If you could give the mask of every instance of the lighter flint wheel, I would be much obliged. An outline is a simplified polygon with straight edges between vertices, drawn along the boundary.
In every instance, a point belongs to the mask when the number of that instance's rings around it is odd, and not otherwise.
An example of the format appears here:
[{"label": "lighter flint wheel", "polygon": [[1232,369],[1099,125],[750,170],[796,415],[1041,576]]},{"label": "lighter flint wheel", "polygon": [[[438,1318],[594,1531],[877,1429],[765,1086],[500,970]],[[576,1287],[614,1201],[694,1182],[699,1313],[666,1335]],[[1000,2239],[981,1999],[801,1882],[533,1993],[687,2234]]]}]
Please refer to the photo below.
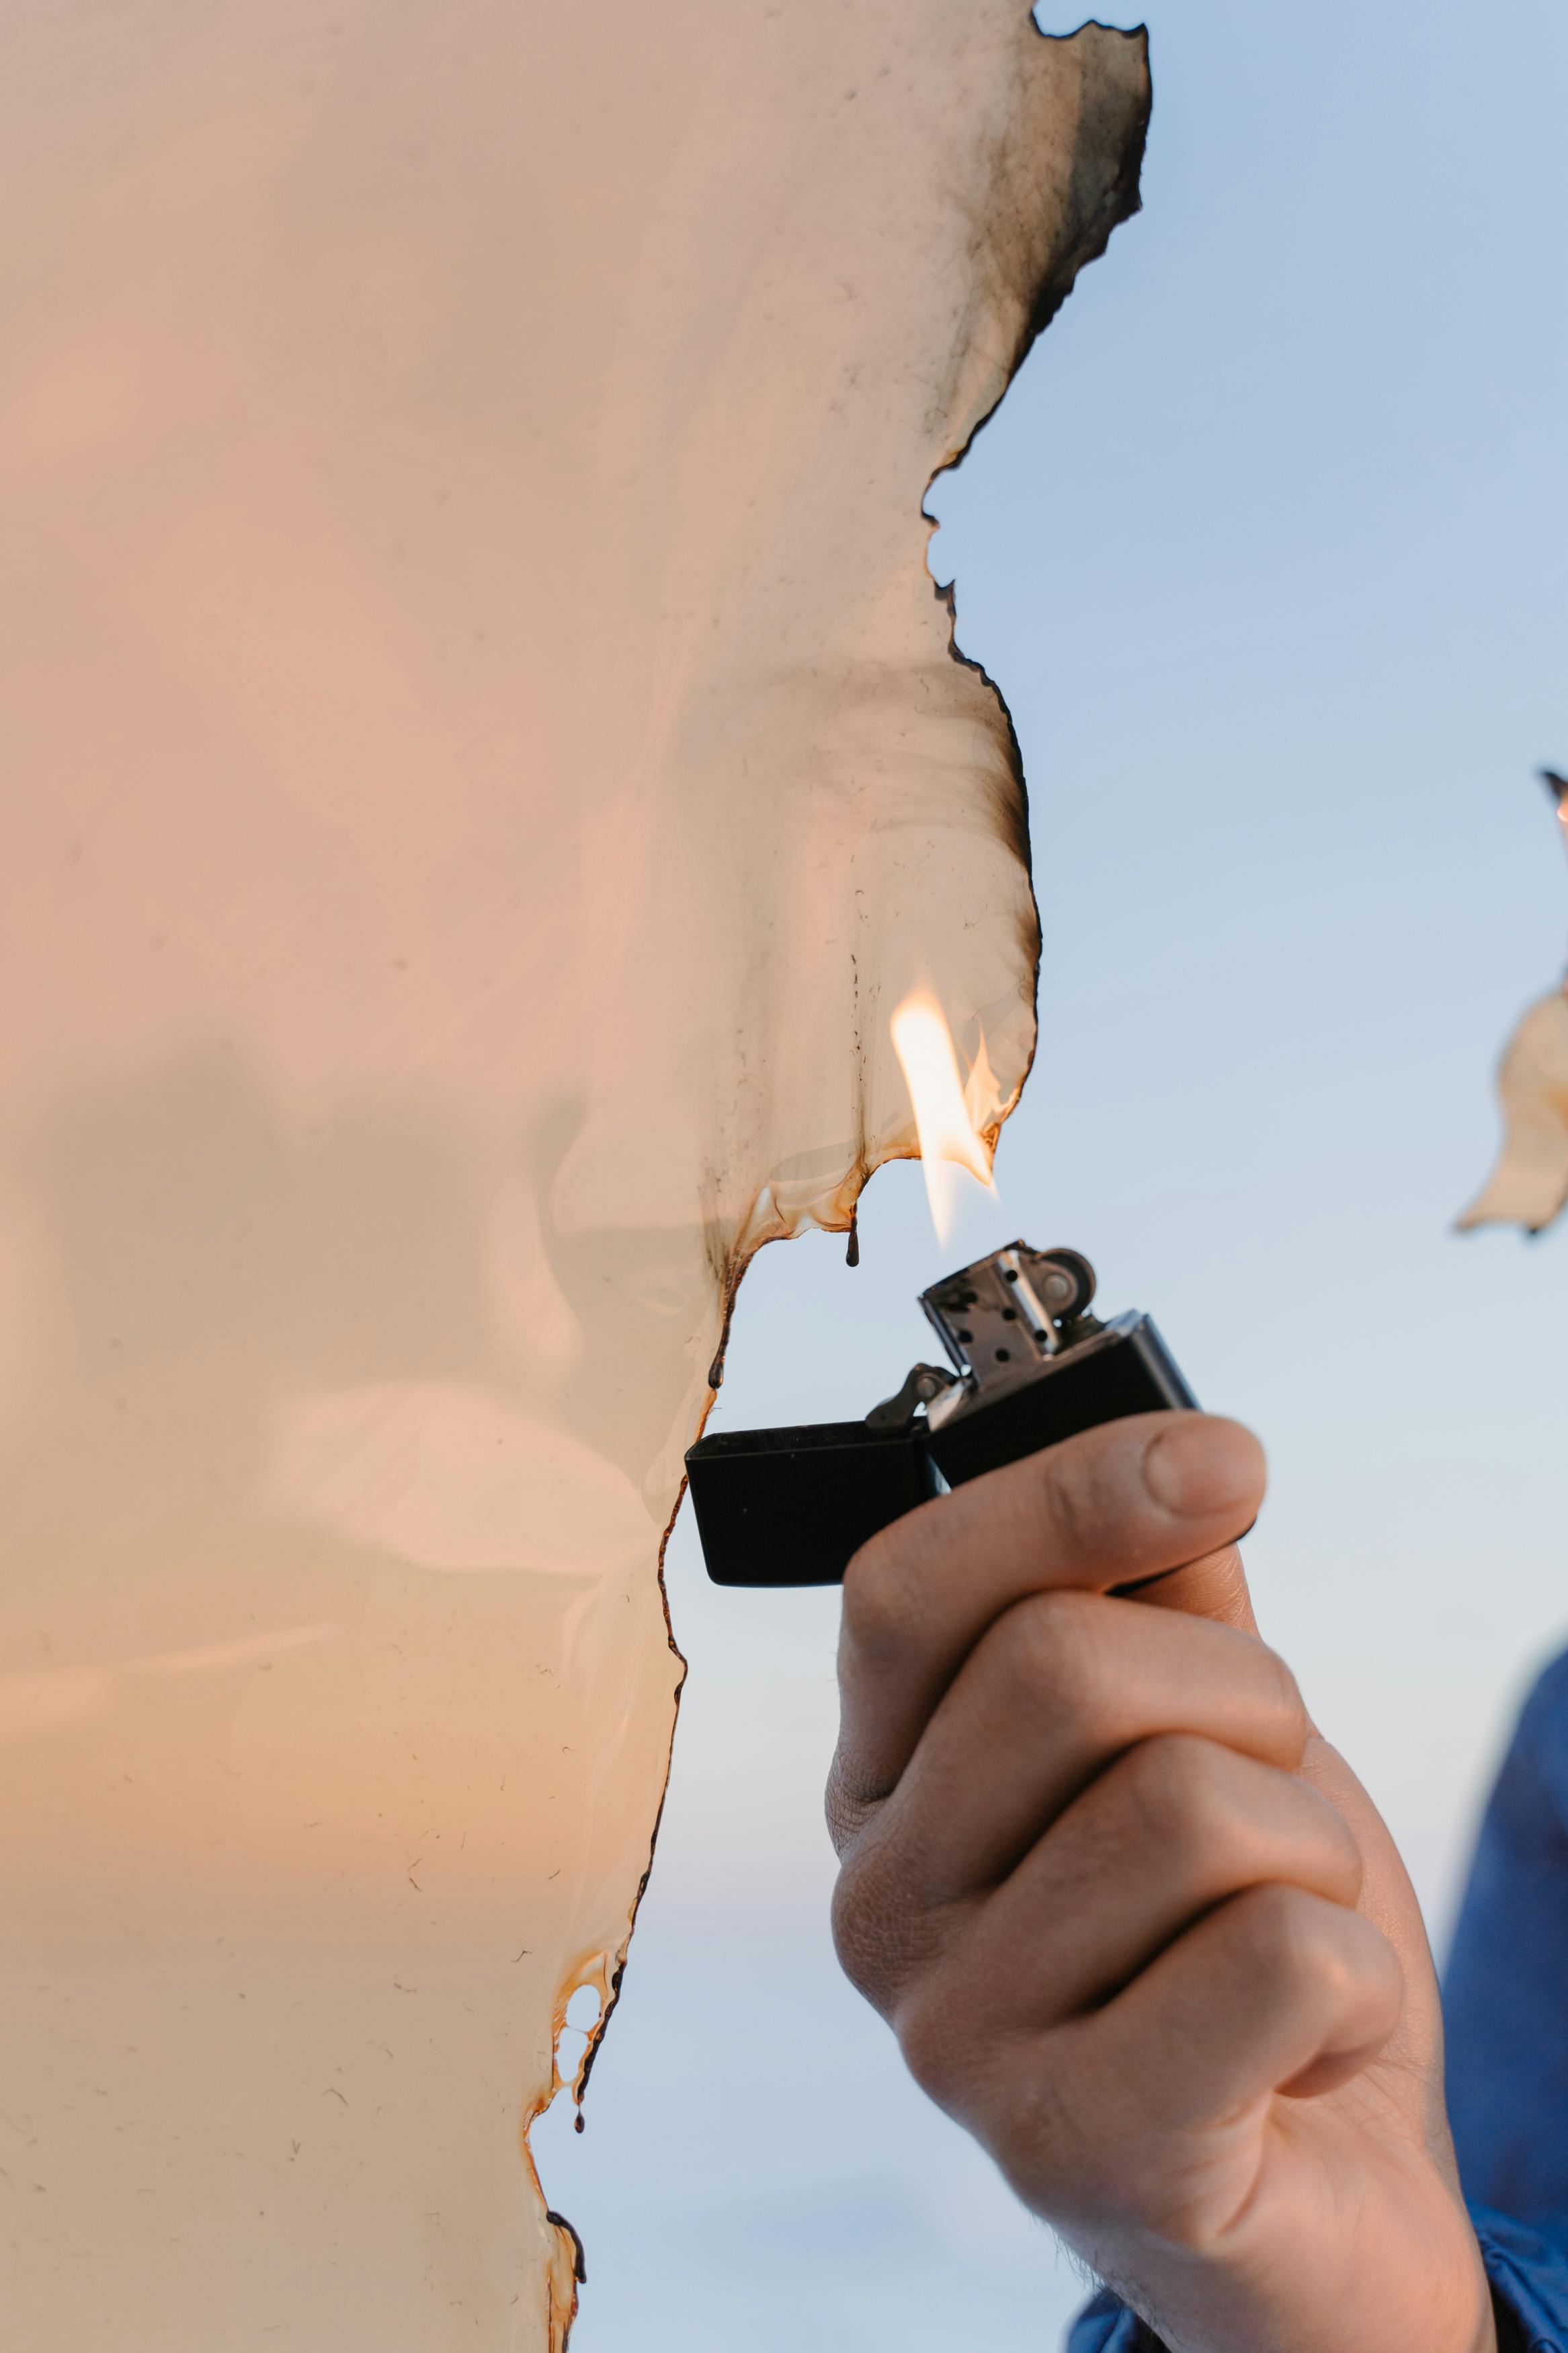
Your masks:
[{"label": "lighter flint wheel", "polygon": [[1029,1263],[1030,1281],[1055,1320],[1065,1321],[1086,1313],[1096,1291],[1096,1272],[1088,1259],[1067,1247],[1034,1253]]}]

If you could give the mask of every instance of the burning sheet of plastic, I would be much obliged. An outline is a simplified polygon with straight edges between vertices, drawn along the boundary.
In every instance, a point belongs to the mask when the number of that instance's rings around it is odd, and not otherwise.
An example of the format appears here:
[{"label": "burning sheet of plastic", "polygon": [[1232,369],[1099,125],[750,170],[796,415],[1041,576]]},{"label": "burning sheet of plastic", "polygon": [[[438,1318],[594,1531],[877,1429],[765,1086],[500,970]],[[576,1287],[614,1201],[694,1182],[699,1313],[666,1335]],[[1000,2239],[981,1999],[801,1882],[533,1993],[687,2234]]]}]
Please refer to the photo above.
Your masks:
[{"label": "burning sheet of plastic", "polygon": [[1015,746],[987,681],[950,654],[950,617],[926,575],[921,501],[1134,195],[1148,90],[1140,37],[1040,37],[1022,0],[687,0],[576,9],[237,0],[177,12],[144,0],[87,16],[26,0],[8,24],[0,546],[5,1111],[0,1127],[0,1758],[5,1896],[0,1976],[0,2307],[15,2345],[138,2353],[403,2353],[560,2344],[574,2296],[571,2238],[545,2216],[523,2134],[554,2088],[554,2032],[575,1987],[612,1988],[651,1848],[679,1680],[656,1570],[735,1277],[752,1247],[813,1220],[842,1229],[869,1170],[915,1145],[887,1018],[911,987],[929,986],[958,1038],[969,1102],[994,1134],[1028,1066],[1037,936]]},{"label": "burning sheet of plastic", "polygon": [[[1507,1046],[1498,1071],[1497,1089],[1505,1128],[1502,1155],[1481,1193],[1458,1221],[1463,1229],[1489,1222],[1513,1222],[1537,1233],[1552,1222],[1568,1201],[1568,982],[1526,1009]],[[1568,845],[1568,781],[1552,771],[1542,771]]]}]

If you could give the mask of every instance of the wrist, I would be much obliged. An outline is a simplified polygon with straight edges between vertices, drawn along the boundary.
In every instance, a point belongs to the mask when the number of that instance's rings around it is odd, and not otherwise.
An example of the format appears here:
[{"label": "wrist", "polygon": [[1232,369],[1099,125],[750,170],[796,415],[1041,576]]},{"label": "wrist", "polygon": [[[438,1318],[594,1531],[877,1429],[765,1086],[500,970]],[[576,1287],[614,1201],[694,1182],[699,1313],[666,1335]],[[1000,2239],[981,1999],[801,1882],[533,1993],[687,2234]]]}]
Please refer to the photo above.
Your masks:
[{"label": "wrist", "polygon": [[1257,2353],[1261,2344],[1277,2353],[1568,2353],[1568,2332],[1540,2340],[1522,2327],[1463,2208],[1433,2241],[1373,2243],[1360,2232],[1347,2233],[1335,2249],[1321,2243],[1310,2265],[1227,2260],[1211,2251],[1203,2254],[1139,2230],[1110,2245],[1097,2233],[1065,2233],[1125,2309],[1120,2319],[1107,2299],[1096,2316],[1097,2327],[1070,2339],[1069,2353]]}]

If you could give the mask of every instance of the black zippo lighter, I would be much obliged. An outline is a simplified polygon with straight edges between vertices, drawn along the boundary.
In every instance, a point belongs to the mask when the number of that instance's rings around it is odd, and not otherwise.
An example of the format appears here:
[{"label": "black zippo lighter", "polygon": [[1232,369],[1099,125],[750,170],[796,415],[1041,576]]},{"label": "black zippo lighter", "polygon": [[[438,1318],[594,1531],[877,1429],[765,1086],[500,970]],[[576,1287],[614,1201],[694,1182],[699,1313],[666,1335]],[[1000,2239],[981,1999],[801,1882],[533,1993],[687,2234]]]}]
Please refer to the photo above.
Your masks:
[{"label": "black zippo lighter", "polygon": [[1097,1280],[1089,1261],[1071,1250],[1036,1250],[1020,1240],[940,1281],[920,1298],[954,1369],[916,1365],[898,1392],[859,1421],[720,1432],[701,1439],[684,1458],[709,1576],[719,1584],[759,1588],[837,1584],[856,1550],[871,1535],[932,1495],[1101,1423],[1150,1410],[1192,1409],[1196,1402],[1148,1315],[1132,1311],[1103,1323],[1089,1313]]}]

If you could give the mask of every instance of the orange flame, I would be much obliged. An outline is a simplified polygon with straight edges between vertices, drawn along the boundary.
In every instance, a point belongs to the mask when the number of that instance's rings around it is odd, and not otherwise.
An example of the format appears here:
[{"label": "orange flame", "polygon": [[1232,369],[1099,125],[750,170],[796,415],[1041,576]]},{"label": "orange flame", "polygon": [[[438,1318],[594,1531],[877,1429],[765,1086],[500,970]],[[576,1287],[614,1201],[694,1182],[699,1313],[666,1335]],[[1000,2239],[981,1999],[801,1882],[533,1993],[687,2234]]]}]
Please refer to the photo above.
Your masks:
[{"label": "orange flame", "polygon": [[890,1036],[910,1092],[931,1213],[940,1242],[948,1241],[966,1187],[955,1172],[963,1169],[993,1193],[992,1155],[976,1124],[968,1094],[995,1091],[984,1047],[977,1058],[966,1094],[948,1023],[933,993],[921,989],[908,996],[892,1014]]}]

